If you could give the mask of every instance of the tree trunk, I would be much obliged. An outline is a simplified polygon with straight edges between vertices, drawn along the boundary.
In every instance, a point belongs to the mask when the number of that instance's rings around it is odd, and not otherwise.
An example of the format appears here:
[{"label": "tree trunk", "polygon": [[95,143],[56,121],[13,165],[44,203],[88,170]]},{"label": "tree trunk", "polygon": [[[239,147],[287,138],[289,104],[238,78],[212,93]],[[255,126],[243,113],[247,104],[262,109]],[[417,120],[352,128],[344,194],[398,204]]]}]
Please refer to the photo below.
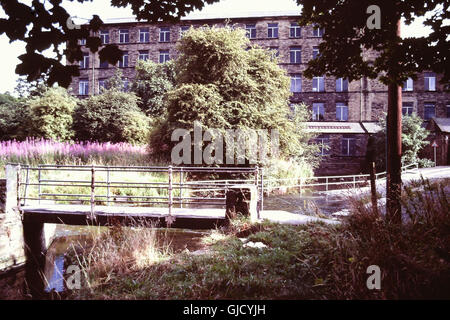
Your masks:
[{"label": "tree trunk", "polygon": [[[402,138],[401,140],[402,126],[402,88],[397,84],[395,75],[393,75],[393,80],[388,87],[388,105],[387,128],[387,181],[386,198],[387,196],[386,211],[387,219],[396,224],[401,224],[401,204],[400,200],[401,194],[401,184],[402,186],[401,174]],[[397,34],[400,38],[400,21],[397,22]]]}]

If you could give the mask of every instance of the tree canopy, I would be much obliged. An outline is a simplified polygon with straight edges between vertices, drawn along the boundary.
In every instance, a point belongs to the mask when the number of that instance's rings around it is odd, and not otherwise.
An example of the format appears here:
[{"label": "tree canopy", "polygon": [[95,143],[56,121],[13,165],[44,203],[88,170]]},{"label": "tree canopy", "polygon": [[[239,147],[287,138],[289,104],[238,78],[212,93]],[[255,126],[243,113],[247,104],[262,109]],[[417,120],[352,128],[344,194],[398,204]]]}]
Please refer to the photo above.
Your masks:
[{"label": "tree canopy", "polygon": [[222,28],[204,27],[199,29],[191,29],[185,33],[178,47],[179,56],[175,62],[176,78],[175,87],[167,93],[167,117],[154,133],[152,137],[152,149],[164,151],[163,145],[171,145],[171,135],[174,130],[180,128],[192,131],[194,121],[200,122],[204,129],[214,128],[223,131],[229,129],[278,130],[281,156],[285,158],[307,158],[314,159],[313,147],[307,143],[312,136],[303,131],[304,121],[309,118],[306,106],[298,106],[296,115],[292,117],[289,105],[290,91],[290,81],[283,69],[279,67],[278,62],[268,50],[257,47],[250,47],[250,41],[246,38],[244,30],[227,27]]},{"label": "tree canopy", "polygon": [[[412,77],[425,70],[431,70],[443,74],[442,82],[449,85],[450,77],[450,65],[448,54],[450,50],[449,40],[450,26],[447,21],[450,17],[449,2],[445,0],[398,0],[394,1],[370,0],[341,0],[331,1],[297,0],[297,4],[303,5],[300,22],[301,26],[312,24],[325,29],[323,40],[319,45],[320,55],[309,62],[308,67],[304,74],[309,77],[319,74],[326,74],[356,80],[364,76],[375,78],[381,75],[381,80],[387,84],[393,82],[400,85],[407,77]],[[424,25],[431,28],[430,36],[400,39],[396,32],[398,20],[403,19],[407,25],[411,23],[418,17],[424,17]],[[373,5],[377,5],[380,9],[380,29],[369,27],[367,22],[371,15],[367,9]],[[374,59],[368,59],[364,52],[375,53]]]},{"label": "tree canopy", "polygon": [[140,99],[139,102],[139,107],[149,116],[158,117],[163,115],[166,111],[164,100],[164,97],[167,92],[173,88],[175,80],[174,64],[172,60],[165,63],[155,63],[149,60],[145,61],[139,60],[135,66],[136,75],[132,82],[131,89]]}]

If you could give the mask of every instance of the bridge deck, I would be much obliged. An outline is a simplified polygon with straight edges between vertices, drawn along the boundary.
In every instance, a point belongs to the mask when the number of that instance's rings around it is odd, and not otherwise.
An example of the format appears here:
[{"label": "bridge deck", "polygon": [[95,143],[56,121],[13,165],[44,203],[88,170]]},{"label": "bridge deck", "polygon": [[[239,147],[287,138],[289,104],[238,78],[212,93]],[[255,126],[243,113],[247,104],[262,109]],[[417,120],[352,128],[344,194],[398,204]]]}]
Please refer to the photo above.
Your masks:
[{"label": "bridge deck", "polygon": [[[55,223],[73,225],[113,225],[118,223],[126,225],[133,225],[137,222],[153,222],[159,227],[167,227],[165,219],[168,215],[168,208],[140,207],[110,206],[95,206],[96,222],[89,219],[91,209],[89,205],[34,205],[21,207],[26,222]],[[170,227],[177,228],[204,229],[210,229],[225,224],[225,209],[210,208],[204,209],[172,208],[172,215],[176,220]]]}]

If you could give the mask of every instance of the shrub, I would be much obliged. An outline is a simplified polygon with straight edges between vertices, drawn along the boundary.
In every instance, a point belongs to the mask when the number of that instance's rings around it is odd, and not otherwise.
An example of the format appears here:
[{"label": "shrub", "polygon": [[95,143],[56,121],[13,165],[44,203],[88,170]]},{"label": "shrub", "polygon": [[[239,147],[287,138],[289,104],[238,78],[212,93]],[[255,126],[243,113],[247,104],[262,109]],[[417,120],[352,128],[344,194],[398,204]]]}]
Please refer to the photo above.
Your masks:
[{"label": "shrub", "polygon": [[137,105],[138,99],[135,94],[123,92],[113,88],[105,91],[100,95],[90,97],[80,102],[75,112],[74,119],[74,127],[76,134],[76,139],[84,141],[115,142],[143,143],[147,142],[148,134],[150,127],[150,119],[141,111]]},{"label": "shrub", "polygon": [[[405,165],[416,163],[423,167],[431,166],[432,162],[427,159],[419,159],[419,152],[430,142],[426,140],[430,132],[423,127],[423,120],[416,114],[414,113],[410,116],[402,116],[402,163]],[[379,122],[382,130],[375,135],[376,162],[377,166],[380,170],[385,170],[386,152],[386,122],[383,117]]]},{"label": "shrub", "polygon": [[30,134],[31,116],[31,111],[28,105],[27,105],[22,102],[15,100],[0,104],[0,140],[23,140]]},{"label": "shrub", "polygon": [[29,104],[31,111],[31,119],[32,135],[41,138],[66,141],[71,139],[74,133],[72,129],[73,119],[73,112],[77,104],[77,99],[73,97],[63,88],[50,88],[41,95],[25,101]]},{"label": "shrub", "polygon": [[174,63],[171,61],[162,64],[153,62],[149,60],[147,61],[139,60],[136,65],[136,76],[131,85],[131,91],[135,93],[140,99],[138,104],[142,111],[146,113],[148,116],[157,117],[162,116],[167,111],[164,97],[167,92],[173,88],[175,80]]}]

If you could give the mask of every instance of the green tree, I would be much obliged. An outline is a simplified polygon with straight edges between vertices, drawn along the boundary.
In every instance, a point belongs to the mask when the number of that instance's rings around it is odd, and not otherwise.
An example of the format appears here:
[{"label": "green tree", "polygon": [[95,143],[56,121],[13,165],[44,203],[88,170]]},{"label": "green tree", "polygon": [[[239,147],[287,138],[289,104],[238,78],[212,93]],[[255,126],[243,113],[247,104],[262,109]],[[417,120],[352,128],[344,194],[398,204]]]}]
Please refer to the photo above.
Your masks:
[{"label": "green tree", "polygon": [[290,90],[290,81],[284,70],[279,67],[270,51],[257,47],[251,47],[244,30],[229,27],[221,28],[204,27],[200,29],[191,29],[185,33],[178,47],[179,55],[175,63],[176,77],[176,87],[167,93],[167,119],[161,122],[152,135],[151,144],[153,150],[160,150],[170,157],[170,152],[164,151],[175,144],[171,142],[171,134],[174,129],[181,128],[193,130],[194,121],[200,122],[204,129],[211,128],[220,129],[223,134],[226,129],[256,129],[279,130],[280,156],[286,159],[301,159],[310,158],[310,163],[314,163],[315,155],[315,147],[307,143],[311,136],[304,131],[304,122],[307,117],[307,106],[301,105],[296,107],[297,112],[292,116],[289,106]]},{"label": "green tree", "polygon": [[150,125],[150,119],[138,108],[138,97],[134,94],[121,91],[115,88],[104,90],[102,94],[90,97],[80,102],[74,114],[74,124],[75,136],[77,140],[86,141],[115,142],[146,143],[148,138],[148,134]]},{"label": "green tree", "polygon": [[24,102],[29,105],[31,114],[31,123],[32,135],[36,137],[40,137],[48,139],[61,140],[65,141],[70,140],[73,136],[72,124],[73,122],[73,113],[77,103],[77,99],[70,95],[66,89],[58,87],[59,88],[49,88],[40,96],[29,99]]},{"label": "green tree", "polygon": [[30,110],[29,106],[22,101],[7,93],[4,94],[0,94],[0,140],[10,140],[14,139],[19,140],[24,140],[28,134],[31,121],[30,116]]},{"label": "green tree", "polygon": [[[429,132],[423,125],[423,119],[414,113],[410,116],[404,116],[402,119],[402,148],[403,152],[402,157],[402,164],[405,165],[417,163],[421,166],[428,166],[432,163],[427,159],[421,159],[419,155],[423,148],[429,144],[428,138]],[[386,122],[384,118],[380,118],[379,124],[382,130],[375,134],[375,153],[377,166],[379,170],[385,170],[386,166]]]},{"label": "green tree", "polygon": [[139,106],[148,116],[157,117],[162,116],[166,111],[166,106],[164,101],[164,97],[167,92],[173,88],[175,80],[174,61],[170,61],[162,64],[153,62],[149,60],[147,61],[139,60],[136,65],[136,75],[131,86],[131,91],[135,93],[140,99]]},{"label": "green tree", "polygon": [[[296,0],[302,7],[300,25],[314,25],[325,30],[322,41],[319,46],[320,55],[309,62],[304,74],[309,77],[326,74],[355,80],[363,77],[378,78],[388,86],[387,157],[387,206],[388,218],[397,223],[401,223],[401,131],[401,84],[409,77],[415,78],[417,73],[428,69],[443,74],[442,83],[448,86],[450,79],[450,65],[448,61],[450,25],[445,24],[449,17],[449,2],[445,0],[398,0],[394,1],[352,0],[318,1],[314,0]],[[419,18],[423,18],[426,26],[430,27],[431,33],[428,37],[408,38],[402,39],[400,30],[401,18],[408,24]]]}]

